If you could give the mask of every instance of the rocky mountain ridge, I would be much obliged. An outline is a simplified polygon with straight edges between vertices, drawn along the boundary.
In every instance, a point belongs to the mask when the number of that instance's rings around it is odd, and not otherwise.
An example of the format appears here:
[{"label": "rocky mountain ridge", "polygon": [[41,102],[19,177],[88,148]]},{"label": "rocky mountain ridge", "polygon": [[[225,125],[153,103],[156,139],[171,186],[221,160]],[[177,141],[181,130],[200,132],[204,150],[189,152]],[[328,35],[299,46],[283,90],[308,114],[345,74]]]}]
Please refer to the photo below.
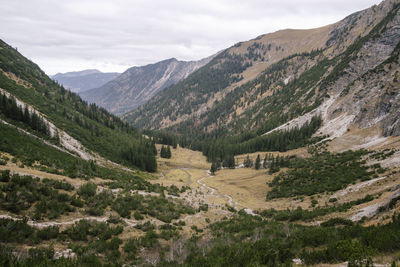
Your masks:
[{"label": "rocky mountain ridge", "polygon": [[107,83],[100,87],[85,92],[81,94],[82,98],[91,103],[94,103],[105,108],[114,114],[121,115],[136,108],[146,102],[165,88],[178,82],[209,62],[214,56],[197,61],[180,61],[174,58],[161,61],[156,63],[138,67],[133,67],[124,72],[117,78]]}]

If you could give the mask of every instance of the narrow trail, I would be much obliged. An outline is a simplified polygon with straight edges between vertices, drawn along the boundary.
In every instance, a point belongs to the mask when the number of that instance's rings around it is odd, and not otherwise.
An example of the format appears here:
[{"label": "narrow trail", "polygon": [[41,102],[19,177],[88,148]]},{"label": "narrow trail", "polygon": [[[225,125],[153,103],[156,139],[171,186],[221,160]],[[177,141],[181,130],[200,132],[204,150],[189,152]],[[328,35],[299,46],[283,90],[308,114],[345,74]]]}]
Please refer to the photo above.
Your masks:
[{"label": "narrow trail", "polygon": [[207,176],[205,176],[196,181],[200,186],[204,188],[209,192],[211,193],[207,194],[211,196],[226,198],[228,200],[228,204],[233,207],[237,210],[244,209],[245,212],[250,215],[255,216],[259,216],[253,212],[254,211],[241,205],[235,201],[233,199],[230,195],[226,194],[217,193],[217,189],[216,189],[205,184],[204,180],[212,177],[209,172],[208,169],[206,172]]},{"label": "narrow trail", "polygon": [[[85,217],[74,218],[76,219],[60,222],[56,221],[38,222],[32,220],[28,220],[27,223],[30,226],[41,229],[46,228],[52,226],[59,226],[72,225],[82,220],[94,221],[99,222],[105,222],[110,218],[107,216],[99,217],[87,216],[83,216]],[[124,218],[121,218],[125,223],[131,227],[135,227],[137,225],[138,221]],[[16,221],[23,220],[23,218],[13,217],[15,216],[6,215],[2,214],[4,215],[0,215],[0,219],[10,219]]]},{"label": "narrow trail", "polygon": [[[166,174],[171,171],[175,170],[179,170],[183,171],[187,175],[188,179],[187,185],[191,185],[196,182],[200,187],[198,187],[202,193],[199,197],[197,194],[193,196],[193,191],[190,193],[185,193],[178,198],[189,202],[193,206],[198,206],[202,203],[206,204],[210,207],[213,207],[217,209],[219,214],[227,215],[233,213],[223,208],[224,208],[224,204],[215,203],[215,201],[212,201],[206,198],[206,196],[213,197],[226,200],[229,206],[233,207],[237,210],[243,209],[248,214],[254,216],[259,216],[251,210],[237,203],[230,195],[226,194],[219,193],[217,189],[207,185],[204,180],[212,177],[207,169],[197,166],[193,163],[193,159],[194,155],[190,155],[190,156],[186,158],[186,162],[170,169],[166,172],[160,172],[160,176],[163,178],[166,178]],[[176,221],[183,221],[187,222],[194,218],[199,218],[203,216],[200,212],[195,214],[188,215]],[[204,176],[198,179],[193,177],[189,170],[198,170],[206,172]],[[191,186],[195,191],[196,187]]]},{"label": "narrow trail", "polygon": [[[233,207],[237,210],[244,209],[245,212],[250,215],[254,216],[258,216],[258,214],[254,213],[252,209],[247,208],[233,200],[232,196],[225,194],[218,193],[218,190],[212,187],[207,185],[204,181],[205,179],[212,178],[211,174],[210,176],[210,171],[208,170],[200,169],[204,171],[205,171],[206,175],[196,181],[200,186],[203,190],[201,190],[205,193],[208,192],[208,196],[227,199],[228,204]],[[190,155],[187,160],[188,167],[192,167],[195,168],[193,165],[193,155]],[[179,168],[189,175],[191,181],[192,176],[190,174],[187,170],[189,168]],[[205,198],[203,199],[208,205],[215,206],[217,206],[213,203],[208,203]],[[225,210],[222,211],[226,212]]]}]

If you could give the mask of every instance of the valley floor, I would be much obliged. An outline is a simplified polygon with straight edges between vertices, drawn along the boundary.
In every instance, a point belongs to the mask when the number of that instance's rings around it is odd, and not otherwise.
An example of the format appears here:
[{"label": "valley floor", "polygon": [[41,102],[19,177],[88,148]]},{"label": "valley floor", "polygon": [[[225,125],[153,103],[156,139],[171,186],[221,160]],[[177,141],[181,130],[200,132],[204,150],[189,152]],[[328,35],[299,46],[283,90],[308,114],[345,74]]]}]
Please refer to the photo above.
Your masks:
[{"label": "valley floor", "polygon": [[[353,130],[341,137],[328,142],[327,149],[333,152],[341,152],[348,148],[358,149],[358,143],[351,140],[371,139],[371,146],[366,148],[382,151],[387,148],[395,151],[391,156],[379,161],[386,169],[379,176],[367,181],[354,183],[336,192],[315,194],[311,196],[282,198],[266,200],[266,195],[271,189],[268,184],[272,181],[276,174],[268,174],[267,169],[242,168],[218,170],[215,175],[211,175],[209,171],[211,165],[200,152],[182,148],[171,149],[172,155],[171,159],[158,158],[158,172],[154,175],[148,175],[147,179],[152,185],[160,184],[167,188],[175,186],[179,189],[188,188],[183,192],[177,195],[167,193],[164,197],[172,201],[179,200],[198,211],[192,214],[181,214],[179,218],[170,222],[182,224],[179,240],[187,240],[200,231],[204,239],[211,238],[211,231],[209,226],[226,218],[233,218],[238,210],[242,210],[248,214],[259,217],[262,211],[273,209],[277,211],[296,210],[299,206],[304,210],[313,211],[314,209],[330,207],[357,201],[372,194],[372,200],[355,204],[345,211],[333,211],[314,217],[310,220],[295,220],[298,224],[309,225],[317,225],[332,218],[340,217],[354,221],[361,221],[364,226],[390,222],[393,214],[399,210],[399,203],[392,209],[382,210],[381,207],[387,205],[391,200],[400,196],[400,166],[398,162],[400,158],[400,138],[393,138],[373,140],[374,132],[367,133],[359,130]],[[55,220],[46,219],[37,221],[28,219],[28,225],[41,229],[50,226],[58,226],[62,229],[66,229],[82,219],[100,222],[104,222],[117,213],[111,209],[107,207],[103,216],[93,216],[85,215],[82,211],[70,213]],[[12,173],[54,180],[71,184],[77,190],[88,181],[42,171],[34,167],[21,166],[20,162],[10,160],[4,165],[0,165],[0,171],[9,169]],[[144,238],[144,233],[135,228],[143,222],[148,221],[160,230],[166,222],[145,215],[145,219],[121,218],[124,225],[124,231],[119,237],[125,242],[132,238]],[[151,249],[143,249],[137,254],[149,263],[157,262],[158,253]],[[283,153],[274,152],[271,154],[282,156],[295,155],[301,158],[306,158],[311,156],[305,147]],[[113,181],[99,178],[93,178],[89,181],[96,184],[98,192],[102,190],[109,189],[106,184]],[[160,245],[170,247],[171,259],[180,260],[173,252],[176,247],[177,241],[167,240],[161,240]],[[390,263],[393,257],[389,255],[374,258],[374,262],[381,263]],[[135,190],[136,195],[161,197],[160,193]],[[6,211],[0,211],[0,219],[10,218],[14,219],[21,218]],[[56,252],[61,253],[67,250],[69,246],[56,244]],[[249,157],[254,160],[259,153],[263,159],[266,152],[250,153]],[[240,155],[235,158],[237,165],[241,164],[247,155]],[[112,189],[114,197],[120,197],[120,189]],[[2,157],[14,158],[6,153],[1,153]],[[333,198],[338,199],[335,204],[330,203]],[[282,168],[279,172],[286,172],[287,168]],[[370,158],[368,164],[375,164]],[[346,266],[342,264],[334,266]],[[157,145],[158,150],[162,147]]]},{"label": "valley floor", "polygon": [[[400,183],[400,152],[395,153],[392,157],[379,162],[389,170],[378,177],[368,181],[351,185],[335,193],[325,193],[299,199],[293,198],[281,198],[266,201],[266,193],[271,190],[268,185],[276,174],[271,175],[264,169],[256,170],[252,168],[223,169],[216,172],[215,176],[209,175],[210,164],[206,162],[206,158],[200,152],[179,148],[172,150],[172,159],[159,158],[159,178],[155,182],[166,185],[189,186],[201,195],[200,199],[190,199],[191,204],[200,201],[206,203],[214,209],[220,209],[227,205],[231,206],[238,210],[257,211],[273,208],[277,210],[295,209],[299,206],[303,209],[312,209],[311,204],[312,198],[318,201],[317,207],[326,205],[330,198],[336,197],[339,203],[354,201],[362,198],[369,194],[379,196],[372,201],[355,206],[346,212],[338,213],[332,213],[317,219],[314,223],[338,216],[358,221],[365,216],[372,219],[367,224],[385,221],[392,214],[378,214],[378,208],[400,194],[397,188]],[[374,139],[375,131],[352,130],[352,132],[330,142],[327,150],[334,152],[342,152],[347,148],[358,149],[363,148],[358,143],[369,144],[364,140],[370,140],[370,146],[363,146],[373,150],[394,149],[398,151],[400,147],[400,138],[384,138]],[[271,154],[282,156],[295,155],[299,157],[309,157],[306,147],[282,153],[275,152]],[[235,158],[237,165],[241,164],[247,155],[240,155]],[[254,161],[259,153],[263,159],[265,152],[248,154]]]}]

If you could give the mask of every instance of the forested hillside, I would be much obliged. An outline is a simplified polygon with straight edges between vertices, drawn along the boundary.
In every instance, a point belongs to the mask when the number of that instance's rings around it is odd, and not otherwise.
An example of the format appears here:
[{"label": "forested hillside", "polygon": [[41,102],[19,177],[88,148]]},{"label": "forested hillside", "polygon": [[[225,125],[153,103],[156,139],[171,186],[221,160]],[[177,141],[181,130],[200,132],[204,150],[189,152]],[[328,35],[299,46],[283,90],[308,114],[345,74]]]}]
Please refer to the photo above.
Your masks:
[{"label": "forested hillside", "polygon": [[[89,105],[81,99],[78,95],[67,90],[53,81],[42,72],[39,67],[22,56],[14,49],[1,40],[0,45],[0,89],[9,94],[7,98],[3,93],[2,115],[4,119],[16,120],[29,126],[34,130],[38,130],[35,122],[31,122],[41,116],[52,123],[56,128],[61,129],[80,142],[83,146],[105,158],[115,162],[137,167],[144,170],[153,171],[157,170],[153,150],[153,144],[148,140],[142,137],[138,130],[130,126],[105,110],[93,104]],[[30,110],[23,103],[27,103],[32,111],[28,120],[26,110]],[[49,135],[54,139],[59,139],[57,132],[53,132]],[[16,104],[17,100],[20,104]]]}]

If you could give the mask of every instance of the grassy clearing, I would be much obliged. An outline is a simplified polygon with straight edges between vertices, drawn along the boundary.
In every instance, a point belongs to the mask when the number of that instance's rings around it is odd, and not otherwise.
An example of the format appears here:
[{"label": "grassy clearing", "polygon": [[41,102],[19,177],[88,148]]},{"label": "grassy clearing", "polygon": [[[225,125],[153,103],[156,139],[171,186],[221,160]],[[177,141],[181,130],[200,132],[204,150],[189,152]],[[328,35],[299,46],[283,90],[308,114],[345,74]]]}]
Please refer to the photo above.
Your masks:
[{"label": "grassy clearing", "polygon": [[178,181],[187,184],[191,184],[190,174],[185,171],[186,170],[176,169],[172,169],[165,174],[167,180],[176,181]]},{"label": "grassy clearing", "polygon": [[[201,152],[191,150],[183,148],[178,146],[175,150],[171,147],[172,158],[168,159],[158,157],[157,160],[161,171],[163,165],[172,166],[176,167],[179,166],[187,168],[204,169],[210,169],[211,164],[207,162],[205,157],[203,156]],[[161,145],[156,145],[157,150],[159,156],[161,148]]]}]

